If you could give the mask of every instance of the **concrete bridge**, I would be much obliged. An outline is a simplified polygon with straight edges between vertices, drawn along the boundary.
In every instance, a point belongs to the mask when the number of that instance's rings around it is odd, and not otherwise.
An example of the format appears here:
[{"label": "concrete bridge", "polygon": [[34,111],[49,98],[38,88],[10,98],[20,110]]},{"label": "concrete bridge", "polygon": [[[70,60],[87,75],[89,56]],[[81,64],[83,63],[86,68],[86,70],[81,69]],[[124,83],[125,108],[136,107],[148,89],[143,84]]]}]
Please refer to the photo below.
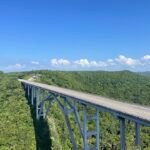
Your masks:
[{"label": "concrete bridge", "polygon": [[[34,101],[36,106],[36,118],[40,120],[40,117],[45,118],[47,115],[49,110],[52,103],[53,102],[57,102],[64,115],[65,120],[67,125],[71,140],[73,146],[73,150],[78,150],[77,146],[71,126],[68,114],[71,114],[75,116],[80,132],[81,135],[83,139],[84,146],[84,150],[98,150],[100,149],[99,122],[99,112],[103,111],[108,112],[109,112],[114,115],[116,119],[120,120],[120,138],[121,150],[126,150],[125,129],[125,120],[129,120],[135,123],[135,145],[140,145],[140,127],[141,125],[150,126],[150,108],[148,107],[144,107],[139,105],[122,102],[112,99],[96,95],[81,92],[64,88],[33,82],[32,82],[25,80],[19,79],[19,81],[23,84],[28,96],[29,100],[31,100],[31,104],[34,105]],[[82,106],[83,108],[84,115],[83,122],[81,120],[78,109],[77,104]],[[93,131],[89,131],[88,126],[88,122],[91,121],[95,122],[95,130]],[[95,138],[95,147],[91,146],[88,142],[88,140],[91,136]],[[47,95],[42,99],[40,99],[40,94],[42,91],[46,91]],[[89,114],[88,111],[88,107],[94,109],[95,113],[93,114]],[[46,100],[49,103],[47,107],[48,108],[45,108],[45,104]],[[34,98],[36,101],[35,103]]]}]

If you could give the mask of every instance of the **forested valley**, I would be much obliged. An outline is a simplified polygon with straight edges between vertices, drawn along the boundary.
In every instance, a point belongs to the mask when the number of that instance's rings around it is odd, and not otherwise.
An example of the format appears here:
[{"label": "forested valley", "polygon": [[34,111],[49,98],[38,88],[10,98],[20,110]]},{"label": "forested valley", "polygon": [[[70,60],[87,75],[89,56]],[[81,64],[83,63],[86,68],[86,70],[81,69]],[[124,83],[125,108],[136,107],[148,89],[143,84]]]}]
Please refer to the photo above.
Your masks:
[{"label": "forested valley", "polygon": [[35,132],[31,115],[30,108],[27,103],[25,96],[24,90],[22,88],[21,84],[18,82],[17,77],[6,74],[0,72],[0,150],[29,150],[36,149]]},{"label": "forested valley", "polygon": [[[46,120],[42,120],[36,121],[35,116],[34,107],[29,104],[25,96],[26,96],[21,84],[17,79],[19,78],[26,79],[31,79],[38,82],[54,85],[76,90],[100,95],[131,103],[136,103],[142,105],[150,106],[150,76],[146,74],[146,76],[140,73],[135,73],[128,71],[113,72],[97,71],[74,71],[70,72],[60,71],[53,71],[44,70],[40,71],[35,71],[15,73],[0,73],[0,142],[0,150],[36,150],[50,150],[48,149],[57,150],[71,150],[72,147],[67,129],[62,112],[57,105],[57,103],[53,103]],[[100,142],[101,150],[120,150],[119,137],[119,121],[110,114],[104,112],[100,112]],[[135,134],[134,123],[127,121],[126,124],[126,130],[127,150],[135,150],[139,149],[146,150],[150,150],[150,128],[142,126],[141,129],[141,147],[134,147]],[[72,128],[78,145],[79,149],[83,150],[83,144],[82,139],[79,133],[79,130],[72,116],[70,116]],[[91,122],[90,127],[94,126]]]}]

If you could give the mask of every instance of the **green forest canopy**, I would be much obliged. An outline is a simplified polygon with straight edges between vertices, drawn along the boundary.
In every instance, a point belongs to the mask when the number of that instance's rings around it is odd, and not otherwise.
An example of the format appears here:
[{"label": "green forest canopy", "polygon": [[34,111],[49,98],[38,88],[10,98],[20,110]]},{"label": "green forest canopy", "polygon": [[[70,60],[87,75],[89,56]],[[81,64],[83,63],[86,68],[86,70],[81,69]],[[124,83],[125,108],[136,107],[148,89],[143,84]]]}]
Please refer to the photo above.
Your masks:
[{"label": "green forest canopy", "polygon": [[[0,138],[0,145],[0,149],[4,150],[11,149],[18,149],[19,146],[21,150],[22,149],[36,149],[37,146],[41,150],[43,145],[48,150],[48,146],[55,150],[63,149],[67,150],[71,149],[71,145],[68,134],[67,129],[64,122],[63,116],[58,106],[54,103],[52,108],[48,116],[47,121],[41,124],[40,122],[35,122],[34,113],[34,108],[30,108],[25,97],[25,94],[20,84],[17,80],[17,78],[21,78],[28,79],[34,76],[36,81],[68,88],[87,92],[101,95],[132,103],[136,103],[144,105],[150,105],[150,77],[139,74],[133,73],[128,71],[114,72],[95,71],[91,72],[89,71],[79,72],[81,71],[75,72],[51,71],[44,70],[46,71],[36,71],[17,73],[5,74],[0,71],[0,91],[0,102],[2,107],[0,109]],[[119,125],[117,120],[107,113],[101,113],[100,123],[101,131],[100,135],[101,139],[101,149],[105,150],[110,149],[114,150],[119,149],[119,136],[118,127]],[[149,150],[150,148],[150,129],[146,127],[142,127],[141,131],[142,149]],[[127,122],[127,145],[128,149],[135,149],[134,144],[134,124],[130,122]],[[77,134],[78,130],[75,125],[71,117],[72,123],[72,127],[74,130],[79,147],[82,149],[82,142],[81,137]],[[44,140],[45,135],[50,136],[45,139]],[[49,141],[52,144],[48,145]],[[47,135],[47,131],[49,134]]]},{"label": "green forest canopy", "polygon": [[33,121],[31,117],[30,109],[28,105],[26,100],[24,91],[21,86],[19,82],[17,81],[17,77],[13,77],[8,75],[1,72],[0,73],[0,150],[11,150],[9,149],[16,150],[34,150],[36,149],[35,134],[33,125]]}]

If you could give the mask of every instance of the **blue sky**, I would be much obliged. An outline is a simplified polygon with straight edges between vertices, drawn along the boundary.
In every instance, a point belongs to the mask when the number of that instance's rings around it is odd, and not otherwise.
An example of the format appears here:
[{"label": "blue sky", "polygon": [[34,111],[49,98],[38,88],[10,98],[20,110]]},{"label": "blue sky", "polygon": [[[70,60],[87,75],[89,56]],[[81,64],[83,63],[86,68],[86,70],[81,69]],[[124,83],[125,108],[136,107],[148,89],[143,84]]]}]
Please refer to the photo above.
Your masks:
[{"label": "blue sky", "polygon": [[149,18],[150,10],[150,0],[68,0],[54,0],[56,1],[48,0],[6,0],[4,1],[0,1],[0,49],[1,53],[0,58],[0,69],[7,72],[12,71],[17,71],[37,69],[49,69],[72,70],[122,70],[126,69],[134,71],[150,71],[150,16]]}]

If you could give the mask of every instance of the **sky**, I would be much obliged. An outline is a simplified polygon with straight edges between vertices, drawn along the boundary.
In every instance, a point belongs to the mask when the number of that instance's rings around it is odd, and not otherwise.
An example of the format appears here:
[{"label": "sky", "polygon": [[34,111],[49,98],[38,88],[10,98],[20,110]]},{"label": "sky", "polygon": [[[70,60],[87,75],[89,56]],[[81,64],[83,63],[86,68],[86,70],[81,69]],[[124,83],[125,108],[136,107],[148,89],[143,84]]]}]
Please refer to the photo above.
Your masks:
[{"label": "sky", "polygon": [[110,71],[119,70],[144,71],[150,71],[150,0],[12,0],[5,0],[0,2],[0,70],[6,72],[43,69],[58,70],[106,70]]}]

